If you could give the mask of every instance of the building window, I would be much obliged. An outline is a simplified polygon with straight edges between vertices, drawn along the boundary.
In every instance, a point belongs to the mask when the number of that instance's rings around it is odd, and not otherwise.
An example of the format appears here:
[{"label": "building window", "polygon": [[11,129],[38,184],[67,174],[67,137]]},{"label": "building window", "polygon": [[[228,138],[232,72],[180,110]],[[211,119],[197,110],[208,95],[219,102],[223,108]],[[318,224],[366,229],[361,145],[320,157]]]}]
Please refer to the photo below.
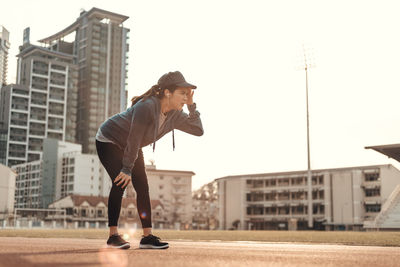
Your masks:
[{"label": "building window", "polygon": [[366,204],[365,206],[366,212],[380,212],[381,208],[381,205],[379,204]]},{"label": "building window", "polygon": [[368,197],[380,196],[380,188],[374,188],[372,189],[366,189],[365,192],[365,196]]},{"label": "building window", "polygon": [[379,173],[367,173],[363,174],[365,175],[365,181],[378,181],[379,179]]}]

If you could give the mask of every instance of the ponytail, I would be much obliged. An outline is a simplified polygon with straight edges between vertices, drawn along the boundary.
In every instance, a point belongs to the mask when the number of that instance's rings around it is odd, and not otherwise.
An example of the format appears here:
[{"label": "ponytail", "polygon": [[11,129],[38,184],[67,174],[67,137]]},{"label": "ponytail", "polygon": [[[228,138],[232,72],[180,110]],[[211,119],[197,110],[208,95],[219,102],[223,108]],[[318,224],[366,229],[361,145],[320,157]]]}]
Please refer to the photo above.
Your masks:
[{"label": "ponytail", "polygon": [[164,95],[164,90],[167,89],[172,93],[176,90],[177,86],[173,85],[172,86],[168,86],[168,88],[163,88],[159,85],[157,84],[155,85],[154,85],[147,91],[143,94],[139,96],[134,96],[131,100],[132,103],[131,106],[135,105],[138,102],[143,99],[144,100],[145,100],[152,96],[155,96],[161,99]]},{"label": "ponytail", "polygon": [[143,94],[139,96],[134,96],[131,100],[132,103],[131,106],[135,105],[138,102],[143,99],[144,100],[152,96],[156,96],[160,98],[161,98],[163,93],[162,92],[161,87],[158,85],[153,85],[150,89]]}]

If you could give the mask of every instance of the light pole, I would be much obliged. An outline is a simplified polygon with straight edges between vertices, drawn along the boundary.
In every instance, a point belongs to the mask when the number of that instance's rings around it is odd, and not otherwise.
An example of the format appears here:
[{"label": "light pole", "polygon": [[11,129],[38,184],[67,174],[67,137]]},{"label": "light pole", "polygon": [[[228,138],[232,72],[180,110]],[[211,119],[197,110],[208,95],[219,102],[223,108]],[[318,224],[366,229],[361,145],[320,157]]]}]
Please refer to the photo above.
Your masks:
[{"label": "light pole", "polygon": [[310,161],[310,144],[309,123],[309,110],[308,89],[308,69],[314,67],[315,65],[311,62],[311,58],[309,53],[308,55],[305,48],[303,44],[304,66],[304,67],[306,78],[306,105],[307,127],[307,158],[308,162],[307,167],[307,171],[308,201],[308,227],[311,228],[313,227],[313,222],[312,213],[313,209],[312,202],[312,175]]}]

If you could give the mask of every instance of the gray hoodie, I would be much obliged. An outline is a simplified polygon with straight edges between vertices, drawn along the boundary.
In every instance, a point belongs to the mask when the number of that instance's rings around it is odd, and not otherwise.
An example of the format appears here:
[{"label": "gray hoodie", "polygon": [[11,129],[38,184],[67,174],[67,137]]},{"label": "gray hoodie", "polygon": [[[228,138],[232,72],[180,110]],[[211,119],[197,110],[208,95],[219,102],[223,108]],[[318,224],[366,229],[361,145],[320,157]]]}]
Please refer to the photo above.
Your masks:
[{"label": "gray hoodie", "polygon": [[160,101],[157,97],[152,96],[145,100],[141,100],[129,108],[125,111],[115,115],[106,120],[100,127],[101,133],[108,139],[119,146],[124,152],[121,172],[131,175],[131,171],[137,158],[139,149],[152,143],[155,149],[155,142],[167,133],[176,129],[180,130],[193,135],[198,136],[203,135],[203,129],[200,117],[200,113],[196,110],[196,104],[188,105],[189,115],[182,111],[172,110],[168,112],[163,126],[159,133],[159,119],[161,106]]}]

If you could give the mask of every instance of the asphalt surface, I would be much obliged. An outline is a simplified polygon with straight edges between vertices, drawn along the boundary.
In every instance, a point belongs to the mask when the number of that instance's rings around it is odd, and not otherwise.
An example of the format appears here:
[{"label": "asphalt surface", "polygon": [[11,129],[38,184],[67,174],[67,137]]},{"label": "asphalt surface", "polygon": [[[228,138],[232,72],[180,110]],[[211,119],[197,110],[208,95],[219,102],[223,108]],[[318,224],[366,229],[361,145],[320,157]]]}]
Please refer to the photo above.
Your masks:
[{"label": "asphalt surface", "polygon": [[123,267],[132,266],[163,266],[196,266],[202,267],[209,266],[247,266],[251,267],[262,266],[351,266],[400,266],[400,247],[345,246],[341,245],[319,245],[284,243],[236,242],[221,242],[217,241],[207,242],[171,241],[169,250],[146,250],[138,249],[138,240],[131,240],[131,248],[127,250],[106,249],[104,245],[105,241],[96,239],[39,238],[0,237],[0,265],[9,267],[18,266],[95,266],[119,266]]}]

